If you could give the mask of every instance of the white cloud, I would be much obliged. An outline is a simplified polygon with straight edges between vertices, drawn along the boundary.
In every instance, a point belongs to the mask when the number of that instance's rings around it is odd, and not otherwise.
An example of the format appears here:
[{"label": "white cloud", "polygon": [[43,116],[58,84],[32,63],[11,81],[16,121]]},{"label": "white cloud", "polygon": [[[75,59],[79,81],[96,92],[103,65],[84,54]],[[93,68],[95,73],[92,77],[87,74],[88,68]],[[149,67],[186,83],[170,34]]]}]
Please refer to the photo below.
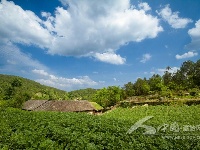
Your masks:
[{"label": "white cloud", "polygon": [[70,78],[60,77],[50,74],[47,72],[43,70],[33,69],[35,70],[32,70],[33,73],[38,75],[42,78],[38,79],[36,79],[36,81],[42,84],[54,87],[65,90],[81,88],[90,87],[97,85],[98,83],[92,80],[87,76],[82,76],[78,78]]},{"label": "white cloud", "polygon": [[139,8],[145,10],[143,11],[147,11],[151,10],[151,8],[148,4],[148,3],[145,2],[143,3],[138,4],[138,6]]},{"label": "white cloud", "polygon": [[105,53],[101,53],[103,54],[97,53],[96,53],[94,57],[98,60],[104,62],[106,62],[112,64],[120,65],[125,63],[126,61],[126,59],[121,57],[122,56],[113,53],[107,52]]},{"label": "white cloud", "polygon": [[140,62],[145,63],[150,60],[152,56],[151,55],[147,53],[148,54],[144,54],[141,60],[140,61]]},{"label": "white cloud", "polygon": [[30,79],[36,79],[36,81],[41,83],[42,84],[46,85],[65,90],[71,90],[81,88],[92,87],[98,85],[98,82],[96,82],[92,80],[87,76],[83,76],[76,78],[70,78],[58,77],[47,72],[49,69],[38,61],[33,59],[31,55],[21,52],[19,48],[11,44],[4,46],[0,46],[0,62],[1,66],[0,71],[2,73],[6,73],[11,74],[15,73],[15,75],[19,75],[25,77],[25,76],[29,78]]},{"label": "white cloud", "polygon": [[156,72],[157,73],[161,75],[163,75],[165,71],[167,71],[171,73],[176,73],[179,68],[177,67],[170,67],[170,69],[168,71],[166,68],[162,69],[157,69]]},{"label": "white cloud", "polygon": [[43,76],[48,76],[48,73],[43,70],[34,69],[33,71],[32,69],[32,72]]},{"label": "white cloud", "polygon": [[55,25],[54,30],[58,35],[53,42],[53,46],[49,49],[49,53],[53,54],[68,55],[86,55],[92,52],[94,53],[103,53],[108,51],[108,49],[117,50],[121,46],[126,44],[131,41],[139,42],[144,39],[149,38],[155,38],[160,31],[162,31],[162,27],[159,25],[159,21],[157,18],[145,13],[144,10],[130,9],[131,5],[129,0],[118,0],[114,2],[112,0],[102,1],[97,0],[92,2],[87,0],[85,1],[80,0],[74,1],[70,0],[68,1],[62,0],[63,4],[68,4],[69,6],[67,10],[61,7],[57,8],[54,20]]},{"label": "white cloud", "polygon": [[18,63],[12,60],[8,59],[7,59],[7,63],[12,65],[16,65]]},{"label": "white cloud", "polygon": [[[121,58],[120,62],[112,64],[123,64],[124,60],[118,55],[114,54],[120,47],[132,41],[139,42],[147,38],[155,38],[159,32],[163,31],[162,27],[159,24],[159,20],[158,18],[147,13],[146,11],[151,9],[147,3],[138,4],[141,9],[138,10],[130,4],[130,0],[101,0],[103,1],[96,0],[92,1],[86,0],[85,1],[79,0],[60,0],[65,6],[56,8],[55,14],[51,14],[48,12],[41,12],[42,19],[40,18],[30,10],[24,10],[19,6],[10,1],[3,0],[0,4],[0,18],[1,22],[0,31],[0,42],[6,43],[10,41],[13,43],[19,43],[27,45],[35,45],[47,49],[49,54],[56,54],[66,56],[91,56],[92,53],[95,57],[108,52],[109,49],[113,53],[113,57]],[[70,7],[65,7],[67,4]],[[110,62],[106,60],[105,62]]]},{"label": "white cloud", "polygon": [[36,45],[42,48],[48,47],[51,42],[52,38],[52,37],[48,30],[42,27],[42,20],[31,11],[27,10],[23,10],[20,6],[15,5],[14,3],[10,1],[3,0],[0,4],[0,18],[1,22],[0,29],[0,39],[1,39],[0,43],[5,43],[9,42],[26,44],[30,45],[31,44]]},{"label": "white cloud", "polygon": [[189,30],[188,33],[190,36],[192,40],[192,42],[185,47],[189,49],[191,49],[189,50],[194,49],[199,50],[200,48],[200,20],[199,20],[195,23],[195,27]]},{"label": "white cloud", "polygon": [[152,71],[149,73],[153,75],[154,74],[156,74],[156,72]]},{"label": "white cloud", "polygon": [[179,70],[177,69],[181,69],[177,67],[170,67],[170,68],[168,71],[166,68],[162,68],[154,69],[156,68],[152,69],[152,71],[150,73],[151,75],[158,74],[161,76],[164,75],[164,74],[167,70],[168,72],[173,74],[174,73],[175,73]]},{"label": "white cloud", "polygon": [[182,59],[189,58],[199,55],[197,54],[199,53],[190,51],[181,55],[177,54],[175,57],[177,58],[175,59]]},{"label": "white cloud", "polygon": [[24,53],[20,51],[20,49],[16,46],[10,43],[6,45],[0,45],[0,57],[1,71],[3,68],[4,72],[19,72],[21,70],[28,70],[32,68],[43,69],[44,69],[48,70],[49,69],[38,61],[32,58],[31,55],[27,54]]},{"label": "white cloud", "polygon": [[181,18],[178,16],[179,12],[172,12],[172,11],[169,5],[166,5],[165,8],[164,8],[159,12],[157,12],[163,19],[169,23],[170,26],[171,24],[171,27],[176,29],[180,28],[184,28],[188,25],[187,24],[192,22],[192,20],[188,18]]},{"label": "white cloud", "polygon": [[98,73],[97,71],[95,71],[91,73],[95,74],[99,74]]},{"label": "white cloud", "polygon": [[168,72],[173,73],[175,73],[181,68],[177,67],[171,67],[170,71],[169,69]]}]

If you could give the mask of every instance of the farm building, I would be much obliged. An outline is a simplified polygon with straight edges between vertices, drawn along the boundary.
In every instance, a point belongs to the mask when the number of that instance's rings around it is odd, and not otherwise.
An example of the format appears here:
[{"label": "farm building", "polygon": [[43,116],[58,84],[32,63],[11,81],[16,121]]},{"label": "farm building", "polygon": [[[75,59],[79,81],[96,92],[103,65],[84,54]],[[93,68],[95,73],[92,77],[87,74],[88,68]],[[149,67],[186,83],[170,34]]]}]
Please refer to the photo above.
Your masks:
[{"label": "farm building", "polygon": [[69,112],[87,112],[94,113],[100,111],[100,109],[96,109],[93,104],[86,100],[82,100],[78,101],[74,100],[52,100],[50,101],[46,100],[28,100],[23,104],[22,109],[32,111],[52,111]]}]

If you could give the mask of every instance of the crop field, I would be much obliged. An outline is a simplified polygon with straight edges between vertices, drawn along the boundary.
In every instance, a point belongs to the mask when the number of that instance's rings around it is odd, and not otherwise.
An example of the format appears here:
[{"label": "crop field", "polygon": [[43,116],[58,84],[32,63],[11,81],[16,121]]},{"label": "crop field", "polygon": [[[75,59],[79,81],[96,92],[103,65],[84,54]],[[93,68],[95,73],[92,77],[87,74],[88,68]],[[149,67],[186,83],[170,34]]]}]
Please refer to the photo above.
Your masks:
[{"label": "crop field", "polygon": [[[144,107],[140,106],[133,108],[119,108],[105,113],[99,116],[89,115],[85,113],[73,113],[51,112],[30,112],[12,108],[1,109],[0,114],[0,149],[77,149],[89,149],[93,150],[98,149],[171,149],[200,149],[200,116],[199,118],[200,110],[200,106],[154,106]],[[132,126],[134,125],[140,120],[151,115],[147,120],[142,122],[140,126],[129,132]],[[156,132],[149,134],[144,134],[146,125],[152,127]]]},{"label": "crop field", "polygon": [[119,120],[130,121],[134,123],[140,119],[144,118],[146,116],[154,116],[154,118],[152,118],[150,122],[152,122],[156,124],[166,123],[178,122],[182,124],[188,124],[186,123],[195,124],[200,124],[200,115],[199,117],[200,111],[200,105],[194,105],[190,106],[184,105],[180,106],[175,104],[174,106],[166,106],[162,105],[152,106],[144,107],[146,106],[135,106],[132,108],[118,108],[111,111],[106,112],[103,116],[106,118],[114,118]]}]

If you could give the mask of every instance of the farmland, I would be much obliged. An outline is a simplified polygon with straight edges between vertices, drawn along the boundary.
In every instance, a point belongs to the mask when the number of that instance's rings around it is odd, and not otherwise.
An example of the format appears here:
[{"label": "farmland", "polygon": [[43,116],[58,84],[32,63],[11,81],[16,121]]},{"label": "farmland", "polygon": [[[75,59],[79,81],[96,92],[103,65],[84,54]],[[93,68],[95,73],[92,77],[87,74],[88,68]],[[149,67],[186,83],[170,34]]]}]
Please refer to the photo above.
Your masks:
[{"label": "farmland", "polygon": [[[144,107],[140,106],[133,108],[116,108],[115,110],[109,111],[100,116],[94,116],[83,113],[44,112],[29,112],[14,108],[5,108],[0,111],[1,120],[0,121],[0,148],[3,149],[192,149],[199,149],[200,147],[199,141],[200,131],[199,127],[200,123],[199,117],[200,111],[200,106],[173,105],[171,106],[154,106]],[[155,116],[144,123],[157,129],[157,133],[159,133],[157,128],[159,125],[166,124],[172,125],[176,122],[180,127],[180,131],[175,133],[168,128],[164,134],[179,134],[186,139],[182,139],[164,138],[159,135],[144,135],[144,129],[140,128],[130,134],[127,133],[131,126],[135,124],[139,120],[147,116]],[[182,128],[186,125],[196,126],[195,130],[191,130],[184,132]]]},{"label": "farmland", "polygon": [[[199,103],[200,96],[199,83],[200,59],[196,62],[186,61],[177,72],[172,74],[167,70],[163,76],[158,75],[154,75],[148,79],[144,79],[138,78],[135,83],[129,82],[122,87],[116,86],[111,86],[100,89],[83,89],[69,92],[60,90],[42,85],[34,81],[16,76],[0,75],[0,143],[0,149],[82,149],[140,149],[200,149],[200,121],[199,117],[200,111],[200,105],[194,105]],[[103,107],[106,112],[101,115],[90,115],[86,113],[58,112],[33,111],[32,112],[21,110],[23,103],[29,99],[34,100],[78,100],[87,99],[92,103],[94,102],[100,105],[99,110]],[[134,106],[141,104],[146,106]],[[154,104],[157,106],[148,106]]]}]

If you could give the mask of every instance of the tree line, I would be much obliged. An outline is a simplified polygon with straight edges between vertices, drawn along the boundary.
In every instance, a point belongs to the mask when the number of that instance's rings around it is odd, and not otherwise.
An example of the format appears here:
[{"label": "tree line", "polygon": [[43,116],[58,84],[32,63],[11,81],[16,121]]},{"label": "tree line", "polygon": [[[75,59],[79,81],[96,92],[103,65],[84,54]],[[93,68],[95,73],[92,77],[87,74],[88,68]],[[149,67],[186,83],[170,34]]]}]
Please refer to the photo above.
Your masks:
[{"label": "tree line", "polygon": [[43,100],[51,100],[68,99],[68,93],[65,91],[57,89],[52,87],[46,86],[31,80],[16,76],[0,74],[0,107],[2,102],[5,105],[13,107],[21,107],[22,103],[30,99]]},{"label": "tree line", "polygon": [[134,83],[130,82],[126,83],[123,87],[115,86],[111,86],[100,89],[94,89],[90,88],[77,90],[69,92],[64,91],[54,88],[42,85],[34,81],[33,81],[19,77],[6,75],[0,75],[0,107],[2,100],[5,101],[11,106],[16,107],[21,107],[22,103],[29,99],[46,100],[87,100],[96,102],[104,107],[109,107],[114,105],[120,101],[124,100],[130,97],[137,96],[151,96],[156,99],[159,97],[169,98],[185,96],[186,93],[193,97],[197,96],[198,98],[200,91],[200,60],[195,62],[191,61],[187,61],[183,62],[180,68],[176,72],[172,73],[170,66],[166,67],[166,70],[162,76],[158,74],[152,75],[149,79],[145,78],[138,78]]},{"label": "tree line", "polygon": [[110,86],[111,87],[101,89],[95,93],[92,100],[96,102],[105,107],[113,106],[115,104],[120,101],[129,98],[127,97],[138,96],[145,96],[150,95],[154,98],[171,98],[174,96],[178,97],[182,97],[189,94],[191,96],[199,96],[200,90],[200,59],[196,62],[190,61],[186,61],[182,63],[181,67],[175,72],[171,73],[171,68],[166,66],[166,70],[162,76],[158,74],[156,74],[152,75],[149,79],[143,78],[138,78],[134,83],[130,82],[129,82],[122,87]]}]

